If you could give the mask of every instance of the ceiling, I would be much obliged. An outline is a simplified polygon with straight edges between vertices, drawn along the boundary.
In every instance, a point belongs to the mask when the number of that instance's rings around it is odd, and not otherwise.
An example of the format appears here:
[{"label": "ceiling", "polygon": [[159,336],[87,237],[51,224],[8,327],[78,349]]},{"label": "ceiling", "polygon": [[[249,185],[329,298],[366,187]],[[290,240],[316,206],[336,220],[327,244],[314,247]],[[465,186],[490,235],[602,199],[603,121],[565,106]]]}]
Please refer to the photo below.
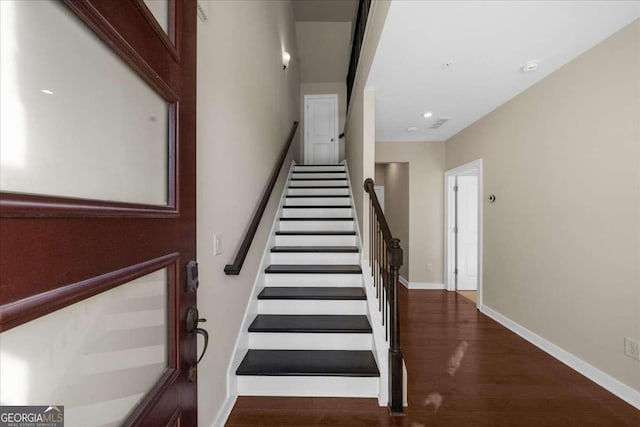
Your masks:
[{"label": "ceiling", "polygon": [[357,4],[357,0],[293,0],[294,17],[296,21],[309,21],[332,22],[351,22],[355,16]]},{"label": "ceiling", "polygon": [[[640,1],[392,1],[367,83],[376,93],[376,141],[445,141],[460,131],[634,20],[640,18]],[[538,70],[528,73],[522,72],[521,67],[532,59],[539,62]],[[440,118],[451,118],[438,129],[427,129]],[[422,116],[427,110],[434,114],[429,119]],[[406,131],[410,127],[416,127],[415,132]]]}]

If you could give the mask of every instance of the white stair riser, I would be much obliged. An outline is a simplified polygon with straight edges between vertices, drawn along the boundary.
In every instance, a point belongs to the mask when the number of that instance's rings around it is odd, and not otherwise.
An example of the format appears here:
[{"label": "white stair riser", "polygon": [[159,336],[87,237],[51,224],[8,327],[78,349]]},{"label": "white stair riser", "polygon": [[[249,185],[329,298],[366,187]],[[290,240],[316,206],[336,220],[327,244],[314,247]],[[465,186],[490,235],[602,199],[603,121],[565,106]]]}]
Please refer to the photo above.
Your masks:
[{"label": "white stair riser", "polygon": [[294,172],[305,171],[345,171],[344,165],[333,165],[329,166],[313,165],[300,165],[294,167]]},{"label": "white stair riser", "polygon": [[289,184],[290,187],[308,186],[321,187],[325,187],[342,186],[346,185],[346,181],[342,180],[302,180],[300,181],[290,181]]},{"label": "white stair riser", "polygon": [[311,197],[309,198],[306,197],[302,198],[286,198],[285,202],[285,206],[305,206],[324,205],[337,206],[346,205],[350,204],[350,199],[345,197],[335,197],[337,198],[329,197]]},{"label": "white stair riser", "polygon": [[290,396],[313,397],[378,397],[379,377],[373,377],[301,376],[243,376],[238,377],[238,394],[244,396]]},{"label": "white stair riser", "polygon": [[351,235],[324,236],[314,235],[309,236],[307,235],[282,236],[280,235],[275,237],[276,246],[356,246],[356,235]]},{"label": "white stair riser", "polygon": [[289,188],[286,195],[349,195],[349,188],[337,188],[333,189],[329,188],[303,188],[301,189]]},{"label": "white stair riser", "polygon": [[343,173],[294,173],[292,174],[292,178],[299,179],[316,179],[320,178],[345,179],[347,174]]},{"label": "white stair riser", "polygon": [[298,274],[294,273],[269,273],[265,275],[265,286],[299,286],[301,287],[308,286],[312,287],[317,286],[330,286],[343,287],[362,286],[363,280],[361,274],[320,274],[302,273]]},{"label": "white stair riser", "polygon": [[[286,315],[290,314],[319,315],[341,314],[348,315],[365,315],[367,312],[366,300],[258,300],[258,313],[263,314],[279,314]],[[272,347],[276,349],[282,347]],[[314,336],[319,334],[310,334]]]},{"label": "white stair riser", "polygon": [[348,217],[353,217],[353,212],[351,208],[330,208],[326,209],[309,207],[311,208],[296,208],[292,209],[282,208],[282,217],[292,218],[313,217],[311,218],[325,217],[332,218],[339,217],[343,218]]},{"label": "white stair riser", "polygon": [[313,350],[372,350],[372,334],[328,333],[249,333],[249,348],[256,349]]},{"label": "white stair riser", "polygon": [[333,264],[346,265],[360,265],[360,254],[356,252],[354,253],[328,253],[308,253],[304,252],[294,253],[274,252],[276,253],[271,253],[271,264],[292,264],[315,265],[329,265]]},{"label": "white stair riser", "polygon": [[313,221],[309,220],[301,221],[285,221],[279,221],[279,227],[280,231],[354,231],[354,221],[349,220],[345,221]]}]

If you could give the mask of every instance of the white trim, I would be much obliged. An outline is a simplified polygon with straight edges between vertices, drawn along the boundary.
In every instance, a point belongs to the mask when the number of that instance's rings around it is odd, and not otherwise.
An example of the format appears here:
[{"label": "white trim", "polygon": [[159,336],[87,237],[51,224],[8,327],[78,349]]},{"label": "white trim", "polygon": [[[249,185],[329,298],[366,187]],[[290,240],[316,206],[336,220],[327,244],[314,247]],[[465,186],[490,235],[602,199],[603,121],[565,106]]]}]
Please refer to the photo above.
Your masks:
[{"label": "white trim", "polygon": [[399,282],[403,285],[408,289],[413,290],[442,290],[446,289],[445,284],[441,283],[419,282],[412,282],[408,281],[403,277],[399,275]]},{"label": "white trim", "polygon": [[409,284],[409,283],[403,276],[399,275],[399,279],[400,283],[406,287],[408,289],[410,289]]},{"label": "white trim", "polygon": [[529,330],[505,316],[490,308],[484,305],[480,305],[479,310],[486,315],[531,343],[599,385],[636,408],[640,410],[640,391],[634,389],[616,379],[562,348]]},{"label": "white trim", "polygon": [[347,179],[347,183],[351,204],[351,215],[354,221],[354,226],[356,233],[356,246],[358,247],[361,260],[364,260],[363,248],[359,222],[356,207],[355,200],[353,194],[353,190],[350,177],[349,169],[346,160],[341,160],[340,164],[344,165],[346,175]]},{"label": "white trim", "polygon": [[361,262],[363,285],[367,297],[368,311],[368,317],[372,330],[372,353],[373,353],[379,368],[380,376],[378,399],[379,406],[387,406],[389,397],[388,394],[388,385],[389,381],[388,370],[388,358],[389,344],[385,337],[386,329],[382,326],[382,315],[378,308],[378,301],[373,281],[372,271],[369,265],[369,261],[363,259]]},{"label": "white trim", "polygon": [[[256,274],[252,292],[247,302],[242,323],[238,332],[231,358],[227,368],[227,401],[232,398],[234,402],[238,394],[238,384],[236,375],[236,371],[249,348],[249,334],[248,329],[255,316],[258,312],[258,301],[257,296],[264,286],[266,282],[265,277],[265,269],[270,263],[270,248],[275,245],[275,233],[284,204],[287,185],[297,162],[292,161],[289,172],[286,177],[279,202],[262,256],[260,266]],[[223,406],[219,414],[222,413]],[[217,422],[220,415],[216,419]]]},{"label": "white trim", "polygon": [[353,216],[355,225],[356,237],[356,244],[358,248],[361,259],[360,263],[362,270],[362,285],[365,291],[367,297],[368,315],[369,322],[372,327],[372,351],[380,372],[379,380],[378,401],[380,407],[388,405],[388,384],[389,380],[388,375],[388,352],[389,346],[384,337],[385,332],[381,326],[381,316],[377,308],[377,301],[375,293],[373,289],[373,278],[369,264],[369,260],[364,258],[363,243],[357,213],[352,184],[348,167],[346,160],[341,161],[344,166],[346,171]]},{"label": "white trim", "polygon": [[450,257],[448,255],[451,233],[449,233],[450,228],[449,211],[449,192],[448,183],[449,177],[460,175],[474,175],[478,176],[478,265],[477,269],[478,273],[477,300],[476,304],[478,309],[482,306],[483,290],[483,208],[484,204],[483,175],[483,159],[478,159],[452,169],[445,171],[444,184],[444,254],[444,289],[451,291],[455,291],[455,283],[453,279]]},{"label": "white trim", "polygon": [[237,395],[231,395],[233,396],[228,396],[220,409],[217,414],[211,427],[223,427],[228,419],[237,399]]},{"label": "white trim", "polygon": [[334,128],[335,134],[333,139],[334,145],[334,154],[335,162],[339,163],[339,101],[338,94],[306,94],[303,96],[304,106],[304,124],[303,147],[303,157],[305,165],[309,165],[308,150],[307,151],[308,143],[308,139],[307,137],[309,128],[308,125],[307,103],[309,99],[334,99],[334,117],[335,121]]}]

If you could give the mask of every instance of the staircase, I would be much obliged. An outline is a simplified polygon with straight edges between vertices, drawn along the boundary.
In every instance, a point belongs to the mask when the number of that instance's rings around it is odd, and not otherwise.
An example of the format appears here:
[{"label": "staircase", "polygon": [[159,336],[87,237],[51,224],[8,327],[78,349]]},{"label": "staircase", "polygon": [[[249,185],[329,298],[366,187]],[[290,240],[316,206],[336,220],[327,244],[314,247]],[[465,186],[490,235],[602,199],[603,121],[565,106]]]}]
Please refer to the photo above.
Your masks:
[{"label": "staircase", "polygon": [[238,395],[292,396],[378,397],[381,374],[372,350],[374,344],[360,262],[360,253],[351,203],[351,194],[345,166],[341,165],[295,165],[287,183],[286,192],[271,242],[275,242],[268,254],[270,263],[264,272],[264,286],[257,296],[257,313],[248,327],[248,349],[236,371]]}]

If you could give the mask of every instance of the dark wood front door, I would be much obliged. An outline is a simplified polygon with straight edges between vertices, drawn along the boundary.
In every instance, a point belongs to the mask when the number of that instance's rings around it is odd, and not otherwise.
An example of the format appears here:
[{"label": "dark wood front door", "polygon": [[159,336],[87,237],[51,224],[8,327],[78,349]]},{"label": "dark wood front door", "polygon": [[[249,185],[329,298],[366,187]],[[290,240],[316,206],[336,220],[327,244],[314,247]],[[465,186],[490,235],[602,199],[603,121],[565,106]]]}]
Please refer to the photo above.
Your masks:
[{"label": "dark wood front door", "polygon": [[[3,399],[10,403],[65,405],[65,414],[77,425],[93,425],[81,421],[92,410],[98,425],[197,426],[197,387],[192,368],[196,360],[197,335],[186,330],[188,308],[196,305],[196,291],[187,287],[187,264],[196,258],[195,232],[196,0],[67,0],[3,3],[3,11],[13,28],[14,45],[3,44],[3,49],[14,49],[15,87],[3,87],[3,97],[16,93],[15,110],[6,112],[2,126],[18,126],[20,119],[29,124],[15,130],[16,139],[3,136],[3,170],[0,203],[0,341],[3,369],[14,369],[16,383],[3,382]],[[22,371],[38,372],[41,363],[29,362],[38,353],[47,355],[48,373],[56,370],[55,362],[67,373],[45,391],[35,378],[20,377]],[[46,333],[51,342],[34,344],[32,350],[21,353],[28,335]],[[158,100],[160,114],[148,115],[144,99]],[[97,55],[79,44],[94,37]],[[54,401],[28,401],[37,390]],[[64,330],[47,330],[47,324],[64,324]],[[26,83],[41,70],[35,87],[31,88]],[[155,139],[154,129],[165,129],[160,142]],[[32,22],[42,33],[25,29]],[[118,411],[123,414],[121,419],[108,418]],[[31,161],[36,162],[36,168],[24,168]],[[106,135],[111,135],[104,145],[99,141]],[[144,120],[136,122],[137,109]],[[38,68],[31,61],[44,61]]]}]

